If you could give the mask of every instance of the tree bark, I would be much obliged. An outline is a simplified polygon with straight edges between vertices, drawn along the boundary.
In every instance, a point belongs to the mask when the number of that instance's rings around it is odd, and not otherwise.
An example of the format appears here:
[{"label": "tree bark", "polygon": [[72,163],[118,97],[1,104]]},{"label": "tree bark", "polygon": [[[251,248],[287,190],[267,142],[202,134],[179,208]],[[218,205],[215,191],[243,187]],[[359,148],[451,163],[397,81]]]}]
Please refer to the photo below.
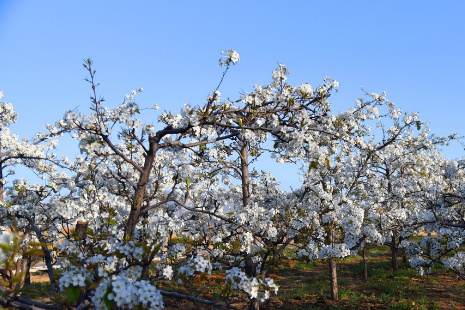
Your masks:
[{"label": "tree bark", "polygon": [[[0,163],[0,202],[3,202],[4,200],[3,194],[4,192],[4,185],[2,181],[3,177],[3,165],[4,164]],[[0,153],[1,151],[1,143],[0,145]],[[2,221],[0,218],[0,223],[1,225]],[[1,156],[0,158],[1,160]]]},{"label": "tree bark", "polygon": [[149,265],[144,265],[141,274],[141,279],[144,280],[150,280],[150,272]]},{"label": "tree bark", "polygon": [[[430,239],[429,240],[428,238],[427,247],[427,256],[430,257],[431,257],[431,243]],[[427,236],[430,238],[431,236],[431,234],[432,233],[428,232]]]},{"label": "tree bark", "polygon": [[25,259],[27,260],[27,264],[25,274],[25,285],[30,285],[31,283],[31,276],[30,269],[32,266],[32,257],[29,255],[25,255]]},{"label": "tree bark", "polygon": [[335,300],[339,300],[338,293],[337,273],[337,270],[336,263],[334,258],[330,258],[328,261],[328,265],[330,273],[330,285],[331,295],[331,299]]},{"label": "tree bark", "polygon": [[242,143],[240,152],[241,168],[241,176],[242,194],[242,198],[243,206],[245,209],[250,202],[249,175],[248,151],[247,145],[248,146],[247,142],[241,140]]},{"label": "tree bark", "polygon": [[[240,147],[241,176],[242,194],[242,199],[243,207],[247,208],[251,201],[249,184],[250,184],[249,174],[248,151],[248,143],[243,140],[239,140],[241,144]],[[245,271],[248,277],[254,277],[256,272],[255,267],[252,261],[252,258],[250,254],[246,253],[244,256],[245,266]],[[257,299],[252,298],[249,304],[248,310],[259,310],[260,305]]]},{"label": "tree bark", "polygon": [[11,275],[14,276],[20,276],[20,278],[18,282],[12,284],[11,288],[12,290],[19,289],[23,288],[25,283],[27,264],[28,264],[27,259],[23,258],[19,259],[18,259],[15,266],[15,270],[14,274]]},{"label": "tree bark", "polygon": [[[247,141],[239,140],[241,144],[240,152],[241,176],[242,196],[242,200],[243,208],[247,208],[250,203],[251,197],[250,199],[249,178],[249,174],[248,151],[248,146]],[[255,276],[255,270],[254,265],[251,258],[251,255],[246,253],[244,256],[245,267],[245,271],[247,276],[251,277]]]},{"label": "tree bark", "polygon": [[367,263],[367,259],[365,249],[364,247],[362,251],[362,256],[364,268],[364,272],[363,276],[364,282],[367,282],[368,280]]},{"label": "tree bark", "polygon": [[260,306],[258,300],[254,298],[250,301],[248,309],[251,310],[259,310]]},{"label": "tree bark", "polygon": [[131,209],[125,229],[125,239],[131,239],[134,235],[135,228],[139,220],[141,207],[144,201],[145,197],[146,188],[148,184],[156,153],[158,149],[158,143],[154,141],[150,141],[150,146],[144,161],[143,171],[142,171],[137,185],[137,189],[135,195],[131,208]]},{"label": "tree bark", "polygon": [[[55,280],[54,273],[51,256],[51,253],[47,246],[48,245],[41,245],[42,250],[45,255],[44,257],[47,268],[47,271],[52,288],[55,288]],[[29,216],[25,215],[16,214],[17,217],[23,218],[27,220],[30,226],[34,232],[41,243],[49,243],[44,236],[42,232],[39,228],[35,223],[35,219]]]},{"label": "tree bark", "polygon": [[79,240],[83,242],[87,241],[86,240],[87,234],[88,222],[78,221],[77,222],[75,228],[75,234],[78,239]]},{"label": "tree bark", "polygon": [[[339,300],[338,291],[337,270],[336,263],[334,258],[329,258],[328,260],[328,264],[330,276],[330,281],[331,299],[335,300]],[[328,241],[328,245],[333,245],[334,243],[334,231],[332,227],[328,230],[328,235],[327,239]]]},{"label": "tree bark", "polygon": [[397,271],[398,269],[398,251],[396,241],[396,237],[394,233],[391,239],[391,263],[393,271]]}]

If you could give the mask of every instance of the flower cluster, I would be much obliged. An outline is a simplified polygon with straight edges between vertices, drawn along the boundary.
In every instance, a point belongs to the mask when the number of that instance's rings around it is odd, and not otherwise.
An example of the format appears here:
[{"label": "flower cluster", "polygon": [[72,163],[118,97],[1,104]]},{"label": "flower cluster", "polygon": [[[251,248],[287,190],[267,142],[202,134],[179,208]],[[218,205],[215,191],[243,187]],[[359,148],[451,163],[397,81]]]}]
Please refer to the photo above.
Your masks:
[{"label": "flower cluster", "polygon": [[349,249],[348,249],[346,244],[337,244],[333,245],[326,245],[321,248],[317,255],[319,259],[337,258],[341,258],[349,256],[351,254]]},{"label": "flower cluster", "polygon": [[145,90],[141,87],[137,90],[133,90],[129,93],[131,94],[127,94],[123,97],[125,97],[125,99],[132,100],[130,101],[134,100],[134,96],[135,96],[139,93],[144,91]]},{"label": "flower cluster", "polygon": [[73,266],[70,269],[63,271],[59,280],[59,284],[60,290],[64,291],[64,290],[70,286],[80,287],[84,287],[88,284],[86,284],[86,279],[91,279],[91,275],[87,270],[83,268],[78,268]]},{"label": "flower cluster", "polygon": [[[277,295],[278,287],[271,278],[267,278],[263,281],[262,279],[252,278],[247,277],[245,273],[236,267],[226,270],[226,284],[231,286],[232,289],[238,289],[242,290],[248,294],[251,298],[255,298],[262,302],[269,298],[270,290]],[[260,289],[264,287],[264,290]]]},{"label": "flower cluster", "polygon": [[229,66],[231,63],[235,65],[240,59],[239,53],[231,49],[230,49],[222,52],[223,58],[220,59],[220,65],[223,66]]},{"label": "flower cluster", "polygon": [[141,306],[146,309],[155,310],[163,309],[164,308],[161,294],[150,282],[142,280],[138,281],[131,281],[128,277],[118,276],[110,281],[105,281],[99,284],[92,297],[92,301],[97,309],[102,310],[106,310],[109,308],[104,300],[108,300],[110,305],[111,304],[115,303],[117,307],[132,309]]},{"label": "flower cluster", "polygon": [[[212,265],[210,261],[201,256],[196,256],[196,257],[189,260],[186,265],[181,266],[178,270],[178,274],[180,275],[184,275],[190,277],[198,273],[204,273],[211,274],[212,269]],[[178,281],[182,281],[179,277]],[[169,269],[168,272],[169,274]]]},{"label": "flower cluster", "polygon": [[463,252],[459,252],[453,256],[452,257],[443,259],[444,266],[448,269],[454,270],[456,272],[460,274],[465,274],[465,253]]},{"label": "flower cluster", "polygon": [[[12,105],[13,104],[0,101],[0,124],[0,128],[6,128],[13,123],[15,123],[17,119],[17,115],[14,110]],[[0,100],[4,97],[4,95],[3,91],[0,91]]]}]

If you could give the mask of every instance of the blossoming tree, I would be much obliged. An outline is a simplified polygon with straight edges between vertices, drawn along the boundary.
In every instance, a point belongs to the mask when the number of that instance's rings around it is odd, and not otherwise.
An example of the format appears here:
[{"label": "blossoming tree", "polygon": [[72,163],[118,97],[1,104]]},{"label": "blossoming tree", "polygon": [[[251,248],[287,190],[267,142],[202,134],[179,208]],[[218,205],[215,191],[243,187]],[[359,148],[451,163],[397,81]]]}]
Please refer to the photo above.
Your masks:
[{"label": "blossoming tree", "polygon": [[[5,129],[15,118],[11,106],[2,103],[2,145],[12,150],[0,153],[0,168],[15,164],[27,154],[15,151],[22,147],[39,153],[28,153],[27,163],[46,177],[45,185],[30,184],[24,180],[16,180],[0,210],[7,226],[22,225],[37,243],[28,244],[44,255],[51,284],[68,298],[66,302],[55,300],[60,306],[39,304],[41,308],[58,309],[62,306],[103,309],[120,308],[163,309],[163,296],[187,300],[217,308],[236,308],[245,303],[253,310],[279,289],[268,275],[286,248],[294,249],[302,257],[327,260],[331,277],[331,296],[338,299],[336,259],[353,254],[366,242],[382,242],[382,237],[413,217],[399,217],[394,225],[386,218],[399,210],[398,204],[390,203],[395,191],[417,192],[416,178],[407,182],[396,164],[407,155],[429,143],[429,137],[424,136],[425,145],[410,140],[410,130],[419,124],[415,116],[396,122],[380,141],[370,129],[370,122],[391,122],[399,117],[398,112],[383,94],[369,94],[369,101],[357,100],[356,106],[338,114],[332,114],[329,98],[338,87],[338,82],[327,77],[315,90],[308,82],[295,87],[287,83],[288,70],[281,64],[273,73],[271,83],[244,94],[235,102],[221,99],[220,84],[201,106],[185,105],[179,114],[163,112],[156,123],[144,123],[140,117],[142,111],[135,99],[143,89],[133,90],[116,109],[105,108],[103,98],[99,97],[93,62],[89,59],[84,64],[92,91],[90,113],[70,111],[53,126],[47,126],[50,133],[29,144],[16,144]],[[302,164],[301,188],[285,191],[271,171],[258,171],[254,165],[268,155],[280,164]],[[72,161],[64,159],[60,162],[46,153],[47,146],[41,146],[45,139],[67,131],[77,140],[81,153]],[[213,270],[223,274],[224,279],[221,296],[213,298],[203,294]],[[0,305],[20,308],[32,302],[18,296],[19,292],[11,290],[2,294]],[[2,237],[0,260],[6,261],[15,255],[14,238]],[[231,66],[239,62],[239,53],[227,49],[219,63],[225,68],[222,80]],[[419,225],[421,204],[416,203],[416,228],[445,219],[429,209],[437,217]],[[207,283],[201,288],[190,285],[195,277]],[[376,217],[377,206],[384,206],[382,218]],[[455,191],[461,191],[460,185],[450,176]],[[388,182],[398,176],[395,190]],[[69,168],[61,171],[55,169],[57,165]],[[419,253],[410,250],[411,258]],[[184,285],[182,290],[172,282]],[[388,110],[380,116],[379,109]]]},{"label": "blossoming tree", "polygon": [[[35,240],[36,232],[43,233],[38,226],[34,215],[37,209],[41,209],[41,202],[49,196],[51,192],[56,190],[52,187],[53,181],[47,188],[36,184],[31,185],[24,179],[16,180],[11,186],[7,188],[7,178],[15,174],[15,168],[21,166],[29,169],[39,176],[48,175],[56,175],[56,167],[65,167],[66,161],[58,160],[52,151],[57,146],[57,140],[52,138],[59,136],[63,133],[49,125],[46,126],[48,133],[37,133],[33,140],[19,139],[18,135],[12,133],[9,127],[17,121],[17,116],[11,103],[0,102],[0,232],[10,232],[19,233],[22,237],[22,242],[16,244],[17,249],[22,250],[11,258],[10,265],[2,269],[2,273],[9,283],[8,287],[13,291],[20,289],[28,279],[28,274],[31,263],[31,253],[40,254],[36,251],[26,251],[26,242]],[[3,92],[0,92],[0,100],[3,98]],[[48,251],[44,246],[43,250]],[[44,221],[43,217],[40,221]]]}]

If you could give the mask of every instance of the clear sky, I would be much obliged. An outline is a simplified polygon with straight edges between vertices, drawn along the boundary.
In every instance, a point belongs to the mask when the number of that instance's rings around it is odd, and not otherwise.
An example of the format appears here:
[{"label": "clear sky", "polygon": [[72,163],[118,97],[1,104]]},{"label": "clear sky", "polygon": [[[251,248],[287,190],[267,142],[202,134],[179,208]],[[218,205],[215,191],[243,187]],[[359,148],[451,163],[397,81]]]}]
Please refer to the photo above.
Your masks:
[{"label": "clear sky", "polygon": [[[77,108],[85,112],[89,106],[90,88],[84,80],[86,74],[81,61],[89,56],[94,60],[100,91],[110,107],[116,106],[131,89],[144,88],[145,92],[136,99],[142,107],[157,104],[164,110],[178,111],[184,103],[201,104],[217,85],[223,71],[218,64],[221,50],[232,48],[241,54],[241,62],[230,70],[220,91],[232,99],[239,97],[240,92],[251,91],[254,84],[267,84],[278,62],[285,64],[291,73],[290,83],[297,85],[303,82],[318,85],[326,75],[340,81],[340,92],[332,98],[336,111],[348,108],[363,94],[360,87],[369,92],[386,91],[388,98],[404,110],[411,112],[418,111],[422,120],[429,122],[432,133],[446,135],[455,132],[465,136],[465,106],[463,95],[465,80],[465,1],[217,1],[85,1],[28,1],[0,0],[0,88],[5,94],[4,101],[13,103],[20,117],[14,130],[29,138],[46,123],[52,123],[61,117],[66,110]],[[443,151],[449,158],[463,157],[464,151],[457,145]]]}]

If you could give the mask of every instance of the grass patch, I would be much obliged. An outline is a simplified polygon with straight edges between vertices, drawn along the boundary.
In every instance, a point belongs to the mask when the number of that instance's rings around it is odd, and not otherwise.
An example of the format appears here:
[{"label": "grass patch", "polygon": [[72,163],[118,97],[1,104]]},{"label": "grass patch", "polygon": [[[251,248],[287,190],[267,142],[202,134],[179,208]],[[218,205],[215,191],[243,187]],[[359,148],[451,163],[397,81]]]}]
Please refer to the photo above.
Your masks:
[{"label": "grass patch", "polygon": [[415,270],[410,268],[399,258],[399,270],[392,272],[389,247],[381,246],[371,248],[367,251],[368,269],[368,282],[363,282],[363,262],[360,256],[342,259],[337,262],[338,270],[339,301],[330,301],[329,273],[325,263],[310,264],[291,267],[283,265],[276,273],[285,277],[279,281],[280,289],[277,298],[281,303],[275,302],[274,306],[263,307],[263,309],[287,309],[291,310],[306,309],[434,309],[465,309],[465,297],[463,293],[465,286],[465,282],[456,279],[454,275],[442,268],[435,268],[432,275],[420,276]]}]

